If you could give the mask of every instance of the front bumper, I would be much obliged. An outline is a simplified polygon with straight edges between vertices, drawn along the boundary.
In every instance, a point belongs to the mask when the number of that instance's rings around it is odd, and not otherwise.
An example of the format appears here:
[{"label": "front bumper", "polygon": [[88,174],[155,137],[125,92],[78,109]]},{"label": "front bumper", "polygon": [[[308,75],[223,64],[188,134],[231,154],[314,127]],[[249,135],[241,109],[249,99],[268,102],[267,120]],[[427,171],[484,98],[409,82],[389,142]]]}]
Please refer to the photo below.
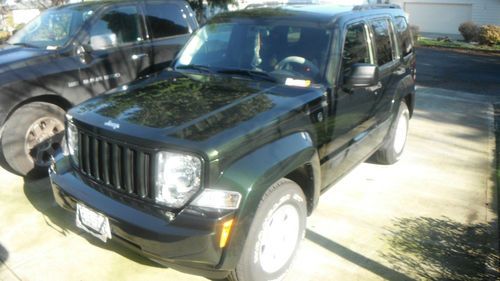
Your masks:
[{"label": "front bumper", "polygon": [[96,189],[96,184],[83,177],[78,173],[72,170],[67,157],[57,157],[59,158],[49,170],[53,193],[56,201],[61,207],[74,212],[76,208],[76,203],[79,202],[107,216],[109,220],[112,234],[112,240],[120,242],[143,255],[161,264],[187,273],[199,275],[215,279],[224,278],[230,271],[217,269],[223,258],[223,249],[219,248],[220,229],[226,220],[233,217],[234,213],[205,213],[199,210],[186,208],[176,214],[175,218],[171,221],[167,216],[163,217],[156,212],[149,212],[145,209],[135,206],[124,200],[118,200],[105,195]]}]

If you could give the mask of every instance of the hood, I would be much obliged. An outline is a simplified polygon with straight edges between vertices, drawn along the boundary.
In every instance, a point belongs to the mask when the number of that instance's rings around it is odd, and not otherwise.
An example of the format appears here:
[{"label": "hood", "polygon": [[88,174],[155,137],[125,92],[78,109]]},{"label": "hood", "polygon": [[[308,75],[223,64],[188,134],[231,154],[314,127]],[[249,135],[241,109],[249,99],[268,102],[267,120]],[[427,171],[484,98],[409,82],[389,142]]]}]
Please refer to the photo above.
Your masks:
[{"label": "hood", "polygon": [[32,48],[20,46],[8,45],[0,45],[0,74],[8,69],[12,70],[13,69],[26,66],[29,63],[35,59],[45,58],[51,52],[44,49]]},{"label": "hood", "polygon": [[[291,88],[267,82],[256,82],[251,80],[230,78],[225,76],[185,75],[173,72],[152,79],[132,84],[126,89],[117,90],[90,100],[72,109],[70,113],[74,118],[97,129],[102,129],[139,137],[162,139],[169,137],[199,142],[207,140],[221,133],[220,138],[231,138],[236,136],[230,133],[243,134],[252,128],[260,126],[267,122],[271,122],[294,107],[304,105],[303,97],[321,96],[321,90],[310,88]],[[303,95],[310,92],[317,92],[319,95]],[[253,125],[247,128],[243,123]]]}]

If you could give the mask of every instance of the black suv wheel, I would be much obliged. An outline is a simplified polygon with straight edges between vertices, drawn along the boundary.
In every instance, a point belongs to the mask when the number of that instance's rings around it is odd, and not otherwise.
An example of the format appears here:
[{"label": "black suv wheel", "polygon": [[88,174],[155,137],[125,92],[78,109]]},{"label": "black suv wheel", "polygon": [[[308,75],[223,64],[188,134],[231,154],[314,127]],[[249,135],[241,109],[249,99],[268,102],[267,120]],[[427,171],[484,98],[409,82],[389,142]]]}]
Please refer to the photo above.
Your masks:
[{"label": "black suv wheel", "polygon": [[21,107],[12,114],[6,123],[2,137],[2,149],[6,161],[13,170],[20,175],[25,176],[27,175],[35,177],[45,175],[50,164],[51,158],[55,151],[60,147],[63,136],[64,128],[64,110],[55,105],[43,102],[34,102]]}]

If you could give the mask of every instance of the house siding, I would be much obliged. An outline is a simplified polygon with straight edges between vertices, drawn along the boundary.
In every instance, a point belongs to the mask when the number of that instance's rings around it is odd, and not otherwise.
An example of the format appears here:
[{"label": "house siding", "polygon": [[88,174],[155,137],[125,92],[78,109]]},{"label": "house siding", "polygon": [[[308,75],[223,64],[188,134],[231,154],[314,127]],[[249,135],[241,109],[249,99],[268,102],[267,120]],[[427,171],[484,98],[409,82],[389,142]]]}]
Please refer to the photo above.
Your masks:
[{"label": "house siding", "polygon": [[[451,5],[468,5],[472,7],[470,20],[479,25],[489,24],[500,25],[500,0],[390,0],[391,3],[399,4],[403,8],[405,8],[405,4],[429,4],[429,6],[433,4],[447,5],[448,3],[452,7]],[[458,32],[458,26],[454,26],[449,28],[452,29],[457,30],[456,35]],[[422,30],[420,31],[427,32],[431,30]]]}]

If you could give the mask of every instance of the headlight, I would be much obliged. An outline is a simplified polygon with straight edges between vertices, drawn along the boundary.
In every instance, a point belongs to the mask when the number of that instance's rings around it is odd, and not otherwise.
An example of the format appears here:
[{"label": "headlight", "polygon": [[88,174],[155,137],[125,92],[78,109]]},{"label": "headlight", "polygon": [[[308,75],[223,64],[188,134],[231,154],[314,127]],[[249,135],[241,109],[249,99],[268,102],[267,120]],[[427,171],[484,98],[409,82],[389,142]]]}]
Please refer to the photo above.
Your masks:
[{"label": "headlight", "polygon": [[200,189],[201,183],[201,159],[197,157],[190,155],[168,152],[161,152],[157,154],[157,171],[156,194],[156,202],[173,208],[177,208],[181,207]]},{"label": "headlight", "polygon": [[75,164],[79,164],[78,135],[78,131],[76,127],[72,122],[68,121],[66,130],[67,148],[72,160],[73,160]]}]

